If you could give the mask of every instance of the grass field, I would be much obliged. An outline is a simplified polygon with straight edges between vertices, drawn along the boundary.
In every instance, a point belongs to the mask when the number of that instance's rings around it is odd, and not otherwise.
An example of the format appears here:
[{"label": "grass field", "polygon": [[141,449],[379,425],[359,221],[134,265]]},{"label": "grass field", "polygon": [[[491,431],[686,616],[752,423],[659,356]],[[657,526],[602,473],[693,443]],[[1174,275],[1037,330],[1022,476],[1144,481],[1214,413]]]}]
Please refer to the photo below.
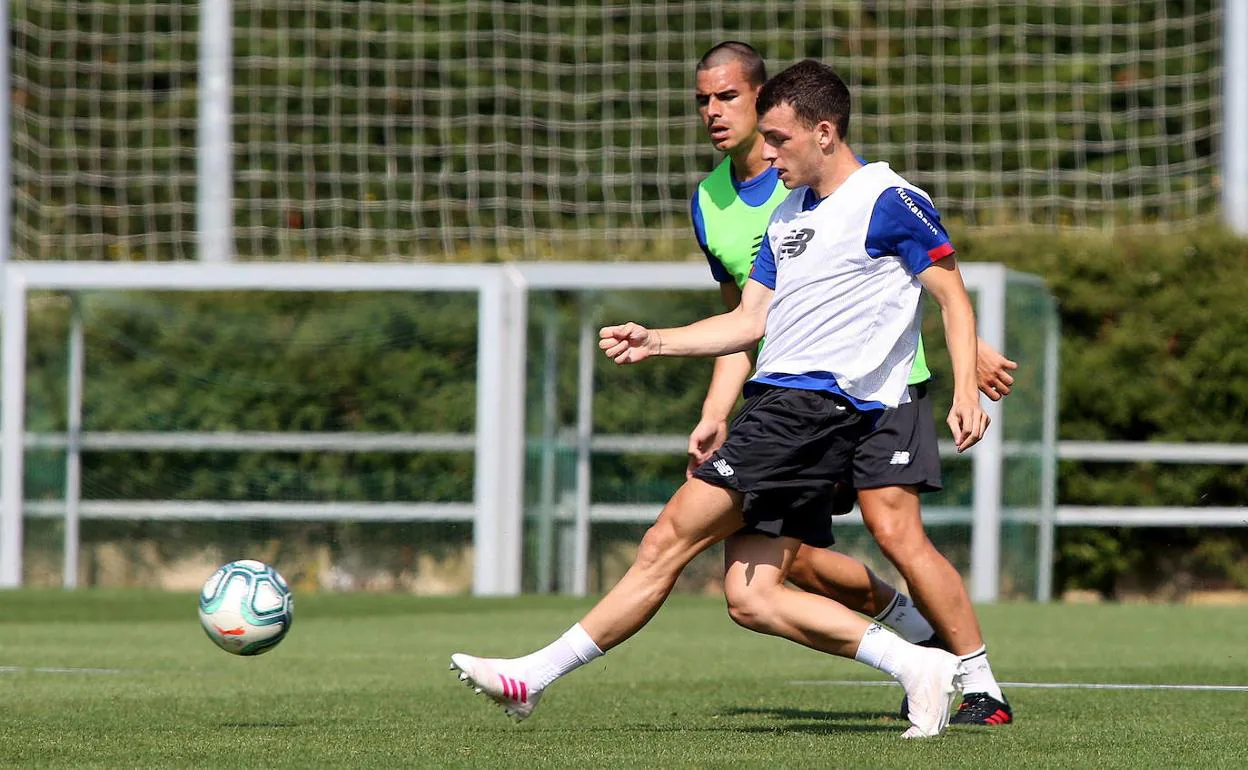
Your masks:
[{"label": "grass field", "polygon": [[[552,688],[535,716],[519,727],[456,681],[446,667],[449,653],[461,649],[487,654],[516,654],[544,643],[574,622],[587,603],[553,598],[424,600],[395,596],[301,596],[293,632],[275,651],[255,659],[236,658],[217,650],[199,630],[192,596],[155,593],[22,591],[0,594],[0,762],[6,766],[185,767],[730,767],[1158,767],[1248,767],[1248,691],[1010,689],[1018,721],[1009,727],[955,729],[937,741],[902,742],[898,687],[793,684],[811,680],[879,680],[873,670],[733,627],[718,600],[678,596],[638,638]],[[1248,612],[1241,607],[1003,605],[981,609],[997,674],[1004,681],[1248,685]]]}]

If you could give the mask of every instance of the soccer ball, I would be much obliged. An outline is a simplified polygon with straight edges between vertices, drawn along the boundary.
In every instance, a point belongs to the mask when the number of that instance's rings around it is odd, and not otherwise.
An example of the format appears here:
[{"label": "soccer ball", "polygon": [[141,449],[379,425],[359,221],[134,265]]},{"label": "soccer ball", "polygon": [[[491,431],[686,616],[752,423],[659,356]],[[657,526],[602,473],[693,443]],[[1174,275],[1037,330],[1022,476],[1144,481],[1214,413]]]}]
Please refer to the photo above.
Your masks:
[{"label": "soccer ball", "polygon": [[204,584],[199,597],[199,616],[202,627],[212,641],[228,653],[245,656],[259,655],[273,648],[286,636],[293,622],[293,598],[285,581],[275,569],[256,560],[240,560],[228,563],[218,569]]}]

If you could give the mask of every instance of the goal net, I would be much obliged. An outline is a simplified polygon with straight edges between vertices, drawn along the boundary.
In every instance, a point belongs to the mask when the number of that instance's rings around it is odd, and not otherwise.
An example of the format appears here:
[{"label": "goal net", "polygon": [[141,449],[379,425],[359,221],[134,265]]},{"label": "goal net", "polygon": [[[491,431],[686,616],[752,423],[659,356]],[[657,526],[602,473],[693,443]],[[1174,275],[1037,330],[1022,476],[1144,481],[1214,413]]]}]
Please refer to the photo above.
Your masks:
[{"label": "goal net", "polygon": [[[844,74],[856,99],[850,137],[859,153],[888,162],[933,195],[949,219],[984,225],[1111,227],[1194,221],[1214,209],[1218,194],[1222,3],[1214,0],[973,0],[844,2],[724,0],[652,2],[232,0],[234,250],[250,259],[398,259],[482,249],[516,255],[630,253],[669,238],[679,254],[689,253],[687,201],[694,185],[716,160],[696,119],[692,94],[694,62],[709,46],[726,39],[748,40],[764,54],[773,72],[806,56],[831,62]],[[16,255],[25,259],[194,259],[199,6],[146,0],[48,0],[11,4]]]}]

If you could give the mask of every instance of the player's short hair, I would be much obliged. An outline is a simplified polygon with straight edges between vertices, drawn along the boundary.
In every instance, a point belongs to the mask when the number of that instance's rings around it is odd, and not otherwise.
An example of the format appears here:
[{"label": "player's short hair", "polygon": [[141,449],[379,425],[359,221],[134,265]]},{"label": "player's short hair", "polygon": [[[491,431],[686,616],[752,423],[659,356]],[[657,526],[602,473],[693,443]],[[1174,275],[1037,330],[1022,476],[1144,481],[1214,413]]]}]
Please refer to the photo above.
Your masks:
[{"label": "player's short hair", "polygon": [[765,83],[759,94],[756,105],[759,117],[783,103],[790,105],[803,125],[811,129],[821,121],[832,122],[842,140],[847,138],[851,106],[851,97],[847,86],[841,78],[832,68],[814,60],[808,59],[795,64],[776,75]]},{"label": "player's short hair", "polygon": [[725,41],[714,46],[705,53],[698,63],[695,72],[701,72],[733,62],[741,63],[750,86],[759,86],[765,83],[767,79],[765,63],[758,51],[748,44],[740,41]]}]

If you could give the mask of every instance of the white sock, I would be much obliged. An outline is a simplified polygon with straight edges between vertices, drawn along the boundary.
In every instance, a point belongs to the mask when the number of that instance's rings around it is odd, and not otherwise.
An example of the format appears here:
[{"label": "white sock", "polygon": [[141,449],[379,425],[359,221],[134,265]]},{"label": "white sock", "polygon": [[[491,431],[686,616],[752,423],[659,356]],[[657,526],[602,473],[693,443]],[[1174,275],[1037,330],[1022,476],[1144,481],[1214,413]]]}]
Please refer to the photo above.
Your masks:
[{"label": "white sock", "polygon": [[572,627],[559,638],[546,647],[529,655],[515,660],[515,663],[525,668],[529,674],[528,686],[536,690],[543,689],[556,679],[603,655],[601,650],[578,623]]},{"label": "white sock", "polygon": [[908,642],[917,643],[926,641],[935,635],[935,631],[908,596],[896,590],[893,598],[884,611],[875,617],[876,621],[891,628],[900,636]]},{"label": "white sock", "polygon": [[912,662],[915,651],[923,649],[915,647],[881,625],[872,623],[868,628],[860,642],[855,659],[888,674],[896,679]]},{"label": "white sock", "polygon": [[985,645],[967,655],[959,656],[966,672],[963,678],[963,693],[985,693],[998,700],[1004,702],[1004,696],[991,670]]}]

